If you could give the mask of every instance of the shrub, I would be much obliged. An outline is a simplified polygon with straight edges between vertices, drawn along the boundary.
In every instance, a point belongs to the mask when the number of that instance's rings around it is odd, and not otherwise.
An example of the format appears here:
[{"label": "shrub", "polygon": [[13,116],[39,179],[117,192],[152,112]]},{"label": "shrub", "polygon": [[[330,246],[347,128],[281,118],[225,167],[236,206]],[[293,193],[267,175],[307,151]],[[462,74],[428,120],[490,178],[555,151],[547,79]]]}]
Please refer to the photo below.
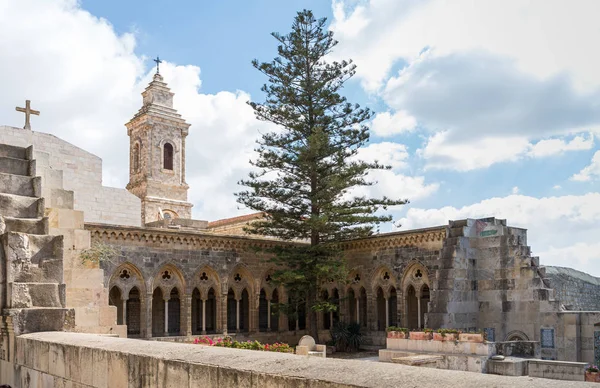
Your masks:
[{"label": "shrub", "polygon": [[405,334],[409,332],[409,329],[407,328],[398,327],[394,326],[390,326],[386,328],[387,333],[388,332],[401,332],[405,333]]},{"label": "shrub", "polygon": [[461,334],[462,332],[461,330],[455,329],[450,329],[442,328],[437,330],[437,333],[439,333],[443,336],[445,336],[447,334]]},{"label": "shrub", "polygon": [[351,352],[358,350],[363,341],[360,324],[355,322],[351,323],[337,322],[330,331],[332,339],[335,345],[337,350]]},{"label": "shrub", "polygon": [[215,342],[209,337],[205,336],[194,340],[194,344],[202,344],[212,346],[234,348],[251,350],[270,351],[286,353],[293,353],[293,348],[284,343],[262,344],[258,341],[250,341],[250,340],[243,342],[237,341],[228,336],[222,338],[218,338]]},{"label": "shrub", "polygon": [[598,366],[594,365],[590,365],[586,368],[586,372],[594,373],[598,373],[600,370]]}]

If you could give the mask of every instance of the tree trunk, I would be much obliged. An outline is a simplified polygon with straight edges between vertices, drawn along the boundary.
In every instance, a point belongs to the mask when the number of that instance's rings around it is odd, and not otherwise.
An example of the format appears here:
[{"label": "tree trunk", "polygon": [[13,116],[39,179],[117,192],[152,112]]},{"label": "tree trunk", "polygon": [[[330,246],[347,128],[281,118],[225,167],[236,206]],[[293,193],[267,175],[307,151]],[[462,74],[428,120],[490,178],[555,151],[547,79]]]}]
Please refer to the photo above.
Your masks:
[{"label": "tree trunk", "polygon": [[312,307],[315,303],[316,297],[315,291],[312,289],[308,291],[307,303],[308,313],[310,318],[310,322],[309,333],[314,339],[317,344],[319,343],[318,331],[317,320],[317,312],[312,309]]}]

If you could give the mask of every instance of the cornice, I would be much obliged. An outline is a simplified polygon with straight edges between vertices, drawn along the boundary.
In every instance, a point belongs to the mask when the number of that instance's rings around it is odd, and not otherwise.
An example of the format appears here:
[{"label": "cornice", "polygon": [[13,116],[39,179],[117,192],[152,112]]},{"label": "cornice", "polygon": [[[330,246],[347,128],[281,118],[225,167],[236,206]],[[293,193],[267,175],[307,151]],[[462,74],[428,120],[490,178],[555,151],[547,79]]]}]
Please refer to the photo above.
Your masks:
[{"label": "cornice", "polygon": [[344,250],[367,249],[377,249],[401,247],[418,247],[428,242],[438,242],[442,243],[446,236],[446,226],[435,227],[397,232],[381,234],[361,239],[352,240],[341,243],[341,248]]}]

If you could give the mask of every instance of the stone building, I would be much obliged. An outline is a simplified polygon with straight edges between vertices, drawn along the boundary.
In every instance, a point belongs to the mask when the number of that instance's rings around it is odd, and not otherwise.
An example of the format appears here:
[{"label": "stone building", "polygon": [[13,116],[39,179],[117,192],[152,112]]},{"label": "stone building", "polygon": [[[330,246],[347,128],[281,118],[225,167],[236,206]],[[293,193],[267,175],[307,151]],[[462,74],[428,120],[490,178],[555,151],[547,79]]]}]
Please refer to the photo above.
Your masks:
[{"label": "stone building", "polygon": [[[53,280],[66,292],[55,304],[74,313],[73,331],[121,333],[130,337],[170,339],[210,333],[295,342],[308,328],[306,306],[299,305],[293,317],[275,313],[274,304],[289,300],[286,289],[273,285],[270,276],[274,269],[259,249],[284,242],[244,235],[243,226],[262,215],[256,214],[209,222],[191,219],[192,204],[187,201],[185,142],[189,126],[173,107],[173,95],[158,73],[143,94],[143,106],[126,125],[130,141],[130,179],[126,190],[101,186],[101,159],[51,135],[10,127],[0,127],[0,161],[12,159],[18,147],[34,147],[20,156],[38,168],[27,171],[28,178],[12,178],[23,173],[0,163],[0,208],[0,234],[11,232],[6,228],[18,214],[10,213],[16,197],[36,195],[45,212],[28,215],[49,226],[38,234],[62,235],[62,276]],[[600,360],[600,316],[598,300],[600,280],[576,271],[543,267],[527,245],[527,231],[507,225],[505,219],[453,220],[444,226],[376,235],[342,244],[350,273],[345,284],[328,283],[321,285],[321,297],[340,305],[336,312],[318,314],[317,324],[325,338],[335,321],[359,321],[370,344],[383,344],[386,326],[476,329],[485,330],[489,340],[540,340],[543,358],[590,361]],[[96,243],[110,247],[116,254],[98,264],[81,261],[81,252]],[[6,277],[2,282],[3,296],[15,287],[15,283]],[[36,181],[38,191],[25,193],[23,184]],[[8,261],[10,248],[5,244],[3,262]],[[2,308],[11,307],[4,297]],[[17,233],[32,233],[27,227]]]}]

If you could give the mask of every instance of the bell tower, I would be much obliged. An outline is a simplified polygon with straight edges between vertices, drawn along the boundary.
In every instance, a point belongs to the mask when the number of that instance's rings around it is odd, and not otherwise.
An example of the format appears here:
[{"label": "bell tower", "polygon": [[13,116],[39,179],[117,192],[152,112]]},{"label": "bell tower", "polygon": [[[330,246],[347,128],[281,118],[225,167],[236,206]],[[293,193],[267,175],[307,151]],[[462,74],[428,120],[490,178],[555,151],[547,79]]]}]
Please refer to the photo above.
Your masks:
[{"label": "bell tower", "polygon": [[185,141],[190,126],[173,107],[173,94],[158,71],[158,60],[157,65],[157,71],[151,82],[142,94],[143,98],[143,105],[136,115],[126,125],[128,135],[130,139],[130,179],[126,189],[141,199],[142,211],[141,217],[142,225],[165,218],[179,218],[190,219],[192,204],[187,201],[188,186],[185,180]]}]

